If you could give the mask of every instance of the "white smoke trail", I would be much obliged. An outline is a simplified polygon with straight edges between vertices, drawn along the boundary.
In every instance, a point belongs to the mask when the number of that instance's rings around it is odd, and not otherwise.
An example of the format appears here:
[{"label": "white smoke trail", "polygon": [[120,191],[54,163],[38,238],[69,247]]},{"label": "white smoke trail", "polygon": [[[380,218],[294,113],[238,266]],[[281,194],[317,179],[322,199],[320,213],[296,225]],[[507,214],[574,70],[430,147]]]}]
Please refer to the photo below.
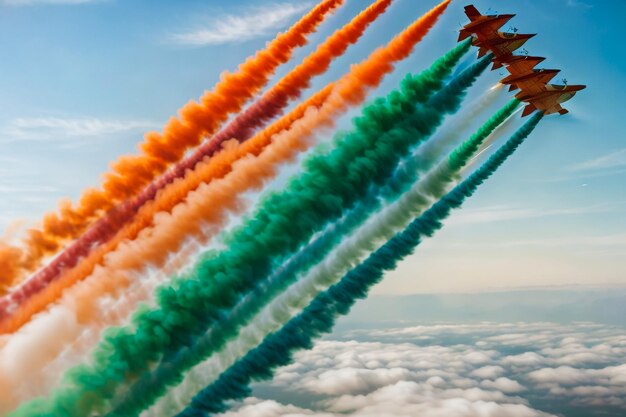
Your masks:
[{"label": "white smoke trail", "polygon": [[[172,275],[179,273],[206,250],[206,243],[191,238],[180,252],[170,257],[163,269],[150,268],[131,275],[131,284],[118,298],[108,295],[98,300],[99,320],[82,322],[76,314],[76,309],[66,304],[71,298],[71,288],[66,298],[34,317],[14,334],[3,336],[4,343],[0,349],[0,384],[3,388],[3,400],[0,404],[0,412],[4,413],[21,403],[39,396],[47,396],[54,387],[58,386],[65,371],[88,360],[92,349],[101,341],[103,332],[109,326],[129,325],[131,316],[140,303],[155,305],[154,296],[156,287],[168,283]],[[88,280],[76,284],[78,289],[82,285],[89,285]]]},{"label": "white smoke trail", "polygon": [[464,107],[462,111],[455,117],[450,122],[442,131],[431,140],[424,144],[417,150],[416,155],[426,168],[422,168],[420,172],[426,172],[437,160],[450,151],[453,146],[460,141],[463,136],[471,126],[490,106],[494,104],[499,97],[502,91],[502,84],[498,83],[488,89],[478,98]]},{"label": "white smoke trail", "polygon": [[[246,326],[240,332],[236,339],[230,340],[222,350],[188,372],[181,383],[172,389],[141,415],[148,416],[172,415],[181,411],[189,402],[195,393],[214,379],[248,351],[260,343],[267,334],[278,329],[312,300],[315,295],[334,283],[372,251],[385,242],[444,194],[459,178],[460,171],[456,172],[450,167],[447,158],[442,161],[397,201],[369,220],[320,264],[312,270],[306,276],[273,300]],[[443,152],[446,146],[435,146],[426,153],[417,152],[414,156],[424,170],[430,169],[440,156],[434,152]],[[474,114],[479,114],[494,98],[488,97],[481,100],[482,106],[475,106]],[[492,92],[498,89],[492,88]]]},{"label": "white smoke trail", "polygon": [[479,150],[466,166],[464,169],[464,171],[469,169],[474,166],[477,162],[481,161],[481,157],[496,141],[512,132],[515,125],[516,115],[520,113],[523,109],[523,107],[519,107],[500,125],[491,133],[479,148]]},{"label": "white smoke trail", "polygon": [[177,414],[188,404],[197,392],[216,378],[250,350],[259,344],[267,334],[277,330],[305,307],[319,293],[338,281],[347,272],[396,233],[401,230],[445,193],[459,178],[458,173],[454,171],[445,159],[418,182],[395,203],[385,208],[377,215],[369,220],[351,236],[340,244],[333,253],[303,277],[272,301],[244,327],[240,331],[237,337],[228,342],[218,353],[190,370],[179,385],[173,388],[149,409],[142,413],[143,417],[152,417]]}]

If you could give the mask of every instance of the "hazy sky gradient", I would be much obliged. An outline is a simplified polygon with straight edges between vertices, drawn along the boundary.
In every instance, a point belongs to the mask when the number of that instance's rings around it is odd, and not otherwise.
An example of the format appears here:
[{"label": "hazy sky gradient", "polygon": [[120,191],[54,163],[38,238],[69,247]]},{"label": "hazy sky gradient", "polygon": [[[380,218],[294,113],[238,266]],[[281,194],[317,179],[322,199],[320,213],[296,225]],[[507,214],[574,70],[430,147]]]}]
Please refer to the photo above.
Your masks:
[{"label": "hazy sky gradient", "polygon": [[[124,1],[0,0],[0,53],[2,57],[0,92],[0,223],[3,229],[17,219],[34,222],[62,196],[76,198],[84,187],[96,184],[110,161],[133,150],[147,129],[158,128],[186,102],[212,87],[223,70],[233,68],[302,14],[302,2],[163,0]],[[512,22],[520,31],[540,34],[526,45],[530,53],[547,57],[545,68],[559,68],[570,83],[589,86],[567,105],[572,114],[547,118],[519,151],[463,208],[451,217],[445,229],[423,246],[375,289],[377,293],[394,294],[470,291],[513,287],[571,285],[626,285],[626,219],[623,214],[626,207],[626,124],[623,120],[622,94],[626,83],[626,52],[621,41],[626,2],[616,0],[485,1],[474,2],[483,13],[490,7],[501,13],[518,13]],[[338,60],[327,74],[315,80],[314,89],[332,80],[431,7],[436,1],[396,0],[389,10],[344,57]],[[420,71],[455,44],[459,25],[466,21],[462,7],[468,2],[454,1],[439,25],[378,89],[381,95],[394,88],[407,71]],[[315,45],[370,2],[347,0],[345,6],[324,23],[309,45],[296,53],[296,60],[279,69],[282,75]],[[469,97],[468,104],[499,79],[500,70],[485,75]],[[493,109],[511,96],[503,91]]]}]

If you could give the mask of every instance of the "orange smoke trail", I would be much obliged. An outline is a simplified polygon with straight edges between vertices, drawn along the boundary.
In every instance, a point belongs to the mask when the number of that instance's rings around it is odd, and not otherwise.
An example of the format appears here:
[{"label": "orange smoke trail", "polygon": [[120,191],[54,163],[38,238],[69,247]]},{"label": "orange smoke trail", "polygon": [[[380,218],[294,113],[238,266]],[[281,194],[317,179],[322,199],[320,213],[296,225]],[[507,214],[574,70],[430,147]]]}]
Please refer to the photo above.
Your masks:
[{"label": "orange smoke trail", "polygon": [[[114,250],[122,241],[135,239],[143,229],[152,224],[154,215],[161,211],[169,211],[186,196],[185,189],[192,190],[198,187],[206,176],[206,181],[210,181],[213,174],[217,176],[222,165],[228,161],[237,161],[231,145],[215,156],[209,163],[205,162],[198,165],[195,171],[189,171],[183,180],[178,180],[163,191],[156,200],[144,205],[132,223],[123,228],[114,238],[103,245],[96,248],[75,267],[71,269],[57,280],[49,284],[43,291],[32,296],[13,314],[0,323],[0,333],[12,333],[25,323],[35,314],[43,309],[62,295],[62,291],[92,273],[94,269],[104,258],[106,254]],[[278,120],[249,140],[246,144],[256,143],[260,146],[270,143],[273,136],[282,131],[288,129],[297,120],[304,116],[306,110],[311,107],[318,107],[327,99],[333,88],[333,84],[329,84],[322,90],[296,107],[289,113]]]},{"label": "orange smoke trail", "polygon": [[[22,252],[17,248],[0,242],[0,271],[17,271],[20,266],[19,259]],[[0,295],[8,290],[9,286],[7,282],[0,281]]]},{"label": "orange smoke trail", "polygon": [[52,261],[32,275],[28,279],[12,289],[10,296],[0,298],[0,317],[6,316],[9,310],[17,308],[26,299],[38,292],[55,279],[65,270],[73,267],[96,246],[104,243],[110,239],[127,223],[131,221],[139,209],[147,202],[155,199],[157,193],[178,178],[183,178],[187,171],[194,169],[196,165],[220,150],[223,142],[233,138],[242,141],[249,139],[256,131],[282,112],[291,100],[298,98],[303,90],[308,87],[311,79],[327,70],[333,59],[343,54],[349,45],[357,42],[368,26],[389,7],[391,0],[377,0],[348,23],[331,35],[300,63],[244,111],[240,113],[221,130],[197,148],[193,153],[186,157],[132,198],[117,206],[96,222]]},{"label": "orange smoke trail", "polygon": [[0,246],[0,266],[4,267],[0,273],[0,294],[7,287],[19,282],[28,273],[39,267],[43,258],[59,250],[63,243],[80,235],[90,223],[120,202],[134,195],[184,155],[187,149],[198,145],[204,136],[212,134],[233,113],[239,112],[245,103],[263,87],[279,65],[288,61],[294,49],[306,43],[306,36],[314,31],[328,13],[343,3],[343,0],[324,0],[284,33],[280,34],[265,48],[239,66],[238,71],[234,73],[225,72],[213,91],[204,94],[199,103],[191,101],[179,111],[179,118],[171,118],[164,128],[163,133],[149,132],[140,146],[141,154],[122,157],[112,165],[111,172],[105,174],[101,189],[89,189],[84,191],[76,208],[67,199],[60,203],[59,212],[46,214],[40,228],[29,230],[21,247]]},{"label": "orange smoke trail", "polygon": [[[59,297],[64,289],[85,278],[104,260],[105,266],[97,269],[104,279],[92,280],[93,285],[75,300],[79,320],[90,320],[95,307],[93,300],[105,293],[114,293],[128,283],[124,271],[139,270],[149,264],[162,265],[170,253],[176,251],[185,238],[200,236],[207,231],[206,225],[214,226],[210,232],[215,233],[227,219],[229,211],[237,211],[244,207],[239,197],[242,192],[260,187],[275,174],[278,164],[288,161],[312,144],[311,137],[316,130],[333,125],[334,119],[350,107],[362,103],[368,91],[379,85],[384,75],[392,71],[394,63],[408,56],[417,42],[423,38],[447,7],[451,0],[445,0],[397,36],[385,47],[377,49],[363,62],[352,67],[350,72],[335,85],[330,85],[267,129],[243,144],[229,143],[224,150],[163,190],[156,200],[144,205],[132,223],[124,227],[113,240],[95,250],[77,266],[30,299],[0,326],[0,331],[4,333],[14,331],[34,314]],[[115,252],[103,256],[123,242],[132,238]],[[324,98],[315,105],[310,100]],[[320,107],[317,112],[310,107]],[[155,227],[147,228],[154,221]],[[290,125],[290,129],[280,131]],[[186,198],[186,203],[178,204]]]}]

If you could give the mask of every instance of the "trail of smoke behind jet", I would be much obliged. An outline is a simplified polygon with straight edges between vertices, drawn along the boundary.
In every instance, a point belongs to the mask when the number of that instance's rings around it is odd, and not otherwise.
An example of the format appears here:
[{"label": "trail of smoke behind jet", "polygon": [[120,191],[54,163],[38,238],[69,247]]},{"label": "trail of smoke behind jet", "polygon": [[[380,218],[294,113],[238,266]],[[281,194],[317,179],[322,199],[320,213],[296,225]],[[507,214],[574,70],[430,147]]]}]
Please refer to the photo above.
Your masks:
[{"label": "trail of smoke behind jet", "polygon": [[[68,200],[60,202],[59,213],[49,213],[44,217],[41,228],[29,230],[22,247],[0,246],[0,265],[6,267],[0,273],[0,291],[23,279],[25,274],[37,268],[44,257],[57,251],[62,243],[81,234],[92,221],[119,202],[137,193],[154,178],[165,171],[170,164],[180,159],[188,148],[198,145],[205,135],[213,133],[228,116],[241,110],[242,106],[264,86],[279,65],[288,61],[294,49],[306,43],[306,36],[315,31],[328,13],[343,3],[343,0],[324,0],[284,33],[280,34],[263,49],[247,60],[233,73],[224,73],[212,91],[204,94],[199,103],[191,101],[180,110],[178,118],[171,118],[161,134],[154,132],[148,133],[140,147],[142,154],[123,157],[113,164],[111,172],[106,174],[101,189],[90,188],[84,191],[76,207]],[[16,256],[16,250],[20,250],[20,256]]]},{"label": "trail of smoke behind jet", "polygon": [[[418,160],[431,164],[437,161],[443,153],[448,151],[461,137],[470,127],[472,123],[474,123],[478,116],[493,104],[502,90],[502,84],[499,83],[490,88],[478,99],[464,107],[464,108],[454,120],[445,127],[441,134],[436,136],[417,151]],[[417,167],[421,172],[425,172],[425,168]]]},{"label": "trail of smoke behind jet", "polygon": [[29,279],[0,301],[0,316],[9,314],[6,310],[16,307],[26,299],[41,290],[64,271],[73,267],[97,245],[105,242],[114,237],[116,232],[133,218],[136,213],[145,203],[154,199],[159,191],[178,178],[184,178],[186,172],[221,149],[223,142],[232,138],[242,141],[248,139],[256,129],[263,126],[282,111],[292,99],[298,98],[303,90],[308,87],[311,79],[327,70],[333,59],[343,54],[349,45],[357,42],[367,27],[388,8],[392,0],[377,0],[347,24],[336,31],[298,65],[266,92],[263,96],[247,109],[238,115],[223,129],[196,149],[193,154],[179,162],[171,169],[152,183],[137,195],[112,209],[75,242],[47,265],[36,273]]},{"label": "trail of smoke behind jet", "polygon": [[[333,284],[354,265],[359,263],[364,255],[378,246],[379,242],[386,240],[407,224],[436,198],[443,195],[445,186],[452,182],[460,169],[455,165],[450,165],[446,160],[423,180],[402,196],[398,202],[388,207],[368,222],[353,235],[344,240],[323,262],[319,262],[305,277],[301,278],[256,315],[252,321],[239,331],[235,339],[226,343],[219,331],[209,333],[190,348],[183,351],[175,361],[171,360],[163,364],[163,368],[144,378],[147,382],[144,386],[166,375],[182,363],[197,361],[212,354],[216,347],[220,348],[219,352],[209,360],[207,366],[199,366],[185,380],[180,388],[170,394],[173,398],[188,398],[199,389],[193,382],[200,379],[218,375],[223,369],[261,341],[263,336],[277,330],[290,318],[292,313],[305,307],[321,290]],[[466,143],[475,143],[481,138],[485,138],[514,110],[518,103],[514,101],[489,119]],[[223,327],[222,332],[233,332],[233,327],[240,327],[242,323],[223,318],[217,327]],[[140,399],[146,391],[140,389],[130,391],[129,396]],[[120,416],[132,414],[131,410],[120,407],[119,412],[109,416]],[[473,146],[462,145],[458,148],[472,154],[476,150]],[[402,134],[410,135],[414,132],[406,128]],[[257,312],[259,308],[247,312],[249,316]],[[161,410],[170,414],[172,409]],[[219,346],[215,346],[216,339],[220,341]],[[305,268],[297,273],[307,272]],[[450,155],[458,158],[458,153]]]},{"label": "trail of smoke behind jet", "polygon": [[129,323],[131,314],[138,306],[139,302],[153,303],[153,295],[155,288],[168,282],[169,276],[179,272],[185,266],[180,263],[203,250],[207,246],[196,240],[190,240],[176,256],[171,258],[163,268],[139,272],[132,277],[132,284],[116,297],[102,297],[96,301],[100,313],[90,321],[79,320],[74,312],[71,295],[76,288],[86,283],[80,283],[68,290],[71,294],[66,294],[61,303],[57,303],[43,314],[37,316],[10,337],[0,338],[0,415],[4,416],[23,402],[47,395],[60,384],[63,374],[69,369],[89,359],[89,354],[99,341],[106,326],[124,325]]},{"label": "trail of smoke behind jet", "polygon": [[[343,218],[340,225],[324,231],[321,236],[304,251],[297,254],[284,266],[279,268],[266,282],[259,283],[253,292],[248,294],[227,317],[223,319],[189,350],[183,350],[180,356],[166,362],[152,374],[142,377],[143,386],[136,386],[128,394],[129,398],[143,398],[143,390],[160,379],[166,377],[192,358],[196,361],[202,356],[206,357],[223,343],[227,333],[236,329],[260,308],[266,300],[289,284],[296,274],[319,262],[338,240],[363,221],[367,214],[378,205],[375,193],[367,201],[363,201]],[[157,416],[165,414],[169,415],[180,411],[180,404],[186,404],[194,393],[198,391],[205,382],[198,386],[199,381],[204,381],[216,372],[219,374],[219,368],[227,365],[239,349],[232,348],[230,343],[229,347],[221,350],[227,352],[228,358],[220,356],[216,361],[209,361],[218,364],[210,373],[204,367],[187,375],[181,384],[171,391],[159,403],[152,407],[147,415]],[[237,335],[237,341],[243,341],[244,345],[255,339],[252,335]],[[489,59],[473,68],[476,76],[489,64]],[[423,125],[429,118],[423,113],[412,121],[421,121]],[[255,328],[249,332],[255,335],[263,334],[263,329]],[[281,316],[281,311],[273,310],[276,317]],[[126,409],[120,408],[119,415],[123,415]],[[383,136],[377,139],[384,142],[387,137]],[[411,80],[407,77],[404,81],[408,84]],[[442,119],[444,115],[439,115],[438,120]],[[444,103],[449,100],[438,100]],[[423,133],[414,132],[417,136]],[[282,313],[290,309],[286,308]]]},{"label": "trail of smoke behind jet", "polygon": [[[178,288],[168,288],[159,293],[160,309],[142,313],[135,318],[136,331],[122,330],[109,333],[104,342],[95,350],[93,366],[78,368],[67,374],[63,384],[49,399],[43,399],[26,404],[12,415],[35,415],[58,412],[68,416],[81,416],[99,409],[115,394],[116,388],[123,378],[146,370],[150,362],[186,342],[189,336],[203,329],[205,321],[216,317],[211,311],[204,315],[206,307],[218,308],[225,303],[232,305],[241,289],[241,283],[231,277],[211,275],[212,284],[227,283],[227,291],[210,294],[215,287],[199,281],[187,280],[181,282]],[[364,99],[366,92],[381,81],[383,76],[393,68],[393,63],[409,55],[415,44],[423,38],[449,4],[446,0],[427,13],[384,47],[377,50],[363,63],[353,67],[349,77],[342,80],[328,100],[317,112],[310,112],[287,132],[285,136],[309,136],[313,130],[332,123],[333,118],[350,105],[359,103]],[[219,263],[220,267],[228,268],[232,266],[247,268],[255,266],[233,258],[235,262]],[[357,180],[361,188],[369,183],[367,175]],[[247,252],[246,247],[250,242],[244,239],[239,250]],[[349,187],[348,193],[353,194],[358,187]],[[268,263],[267,250],[261,255]],[[264,235],[274,231],[264,227]],[[315,164],[327,158],[317,158]],[[218,294],[218,303],[212,303]],[[320,200],[318,192],[314,198]],[[253,219],[255,223],[262,219]],[[158,317],[165,313],[163,319]],[[249,141],[240,146],[246,146]]]},{"label": "trail of smoke behind jet", "polygon": [[331,331],[337,318],[348,313],[356,301],[367,297],[369,289],[383,278],[385,272],[396,268],[398,262],[412,253],[424,238],[432,236],[435,232],[443,227],[443,220],[448,217],[452,210],[461,206],[514,152],[534,129],[543,116],[538,112],[477,170],[416,219],[403,231],[392,238],[380,248],[371,254],[365,261],[348,272],[339,282],[317,296],[300,314],[293,318],[277,332],[267,336],[259,346],[248,353],[196,396],[190,406],[176,417],[203,417],[208,414],[222,412],[228,408],[227,401],[245,398],[251,394],[250,383],[256,381],[267,380],[272,378],[276,369],[292,362],[294,353],[298,350],[312,348],[314,339]]},{"label": "trail of smoke behind jet", "polygon": [[[94,250],[74,268],[49,285],[41,292],[32,296],[11,316],[0,323],[0,332],[13,332],[49,303],[57,299],[64,289],[89,275],[108,253],[124,240],[133,239],[143,230],[152,224],[155,214],[161,211],[170,212],[192,190],[217,178],[221,178],[230,173],[234,162],[249,155],[257,155],[273,140],[266,130],[239,146],[233,146],[197,167],[193,172],[188,172],[184,180],[176,182],[159,194],[158,199],[143,206],[133,222],[127,225],[111,240]],[[383,76],[393,69],[393,63],[408,56],[414,45],[423,37],[442,11],[444,6],[439,6],[391,41],[387,46],[376,51],[364,62],[353,67],[348,75],[338,84],[337,89],[324,103],[319,112],[310,112],[288,131],[281,134],[300,147],[309,145],[305,141],[315,131],[329,124],[348,107],[361,103],[365,97],[365,92],[379,84]],[[250,171],[245,171],[240,163],[236,177],[230,177],[231,185],[216,184],[214,194],[206,193],[202,208],[196,209],[195,215],[207,222],[224,222],[224,212],[237,208],[236,193],[261,184],[268,175],[273,175],[273,170],[268,171],[266,165],[250,163],[246,165]],[[140,254],[125,250],[128,254],[115,269],[141,268],[148,262],[160,263],[187,236],[198,232],[198,220],[187,220],[179,213],[179,225],[161,238],[163,243],[140,247]],[[85,304],[89,304],[93,298],[85,297]],[[274,165],[273,157],[286,156],[275,155],[269,159]],[[286,120],[293,120],[288,114]],[[277,131],[270,127],[269,132]],[[296,150],[295,146],[287,151]],[[108,289],[115,286],[108,284]],[[305,109],[305,105],[298,108]]]},{"label": "trail of smoke behind jet", "polygon": [[[10,361],[12,372],[5,369],[0,374],[0,389],[5,392],[5,407],[15,406],[20,399],[16,394],[11,401],[8,397],[12,391],[23,392],[24,388],[12,381],[27,381],[23,377],[27,375],[37,378],[36,373],[85,331],[99,335],[108,326],[122,324],[125,317],[132,313],[145,292],[140,286],[137,296],[127,288],[142,271],[143,260],[149,250],[156,257],[165,261],[167,253],[163,251],[163,238],[171,239],[165,244],[172,245],[171,241],[185,242],[193,233],[178,226],[181,216],[191,225],[195,224],[194,233],[199,233],[205,220],[202,207],[213,207],[211,198],[199,200],[198,194],[208,189],[206,185],[187,198],[190,206],[188,210],[184,210],[187,204],[178,207],[176,216],[161,216],[159,222],[160,235],[149,234],[149,229],[137,228],[137,232],[147,231],[135,241],[122,243],[117,251],[109,252],[102,248],[98,248],[90,254],[91,258],[107,256],[105,266],[96,268],[88,279],[73,285],[65,279],[73,279],[73,274],[83,272],[79,269],[63,276],[61,280],[52,283],[42,292],[32,297],[28,301],[4,326],[15,326],[16,331],[7,344],[12,350],[2,348],[0,359],[11,355],[14,344],[20,345],[20,357],[29,357],[29,361],[21,367],[15,367],[15,361]],[[332,89],[332,83],[277,123],[287,125],[295,114],[303,116],[306,109],[320,105]],[[275,140],[266,159],[283,158],[289,155],[288,149],[296,150],[292,142]],[[32,328],[59,328],[53,343],[46,343],[44,349],[38,333]],[[98,301],[105,297],[118,298],[123,297],[126,302],[111,312],[109,306]],[[45,312],[36,316],[25,326],[18,328],[33,314],[61,296],[60,302],[53,305]],[[178,261],[184,262],[185,253],[177,253]],[[69,362],[75,364],[78,358],[74,355]],[[240,181],[235,181],[235,185],[246,185]],[[50,296],[50,300],[39,300],[46,296]],[[61,327],[58,323],[59,319],[65,322]],[[86,353],[93,344],[85,346]],[[96,343],[99,338],[88,338]],[[69,285],[66,290],[60,285]],[[193,205],[194,201],[204,205]],[[234,198],[240,195],[232,192]],[[265,137],[269,144],[271,138]],[[220,217],[225,222],[227,217]],[[240,201],[232,204],[238,206]],[[211,233],[211,229],[203,233]],[[27,386],[26,391],[32,392]]]},{"label": "trail of smoke behind jet", "polygon": [[[366,119],[375,115],[383,126],[392,126],[399,122],[402,126],[414,124],[431,124],[431,133],[441,121],[446,113],[458,108],[465,91],[490,62],[486,59],[475,65],[447,88],[436,95],[442,97],[427,105],[436,107],[444,102],[448,107],[437,110],[431,120],[426,120],[424,112],[416,111],[416,104],[423,103],[441,87],[444,79],[449,75],[458,61],[469,48],[469,42],[459,45],[434,63],[430,68],[416,76],[408,76],[402,81],[400,89],[392,92],[383,100],[377,100],[372,104],[363,109],[361,119]],[[195,343],[192,349],[183,349],[182,354],[168,360],[154,373],[145,375],[125,394],[126,399],[118,405],[112,415],[133,415],[150,404],[158,396],[163,394],[167,386],[175,383],[181,379],[184,372],[223,345],[226,340],[235,336],[238,328],[250,318],[269,300],[288,285],[282,277],[275,277],[275,281],[280,283],[273,288],[265,281],[265,277],[257,276],[257,289],[262,288],[268,290],[246,295],[249,301],[246,306],[235,311],[231,311],[229,315],[211,328],[211,335],[208,339],[208,343]],[[398,129],[394,128],[387,134],[380,135],[373,129],[358,129],[354,130],[363,135],[372,135],[370,142],[393,141]],[[415,133],[407,142],[417,143],[425,138],[427,134]],[[358,120],[354,122],[357,127],[363,124]],[[455,96],[457,100],[450,100],[448,96]],[[306,210],[298,215],[307,216]]]},{"label": "trail of smoke behind jet", "polygon": [[[109,311],[110,307],[106,305],[106,311],[92,315],[91,323],[84,319],[85,314],[81,314],[82,319],[74,326],[69,325],[63,326],[63,331],[58,332],[53,343],[48,343],[45,352],[41,352],[40,345],[42,341],[30,330],[34,326],[41,328],[61,327],[54,322],[62,316],[66,322],[72,323],[77,320],[67,320],[67,316],[71,314],[73,300],[86,297],[79,295],[81,286],[91,286],[89,280],[69,288],[58,306],[54,306],[48,314],[37,316],[17,333],[13,337],[13,344],[19,344],[20,356],[29,358],[28,367],[22,366],[23,370],[13,362],[11,372],[4,370],[8,379],[14,379],[19,375],[25,379],[42,381],[38,386],[11,383],[10,387],[17,391],[42,394],[48,392],[39,386],[45,383],[49,386],[58,385],[59,380],[48,376],[44,379],[39,370],[46,369],[48,375],[52,370],[50,362],[60,355],[61,350],[67,351],[73,340],[83,339],[81,329],[89,329],[87,337],[93,343],[83,342],[81,344],[85,350],[97,341],[97,337],[103,327],[121,324],[120,319],[131,313],[141,298],[134,293],[144,294],[151,290],[135,284],[114,297],[121,300],[116,306],[112,315]],[[441,82],[450,72],[460,58],[466,53],[470,46],[470,42],[463,42],[434,63],[429,70],[422,73],[418,76],[408,76],[402,81],[400,94],[393,92],[388,97],[388,102],[393,101],[393,106],[398,107],[402,103],[409,104],[426,100],[431,93],[439,88]],[[72,350],[62,362],[67,365],[79,363],[87,352]],[[0,363],[3,363],[2,357],[15,350],[12,346],[0,352]],[[183,265],[188,256],[176,255],[176,263]],[[378,115],[383,109],[376,105],[376,109],[363,111]],[[101,302],[88,304],[101,306]],[[53,367],[58,371],[53,374],[58,374],[59,366]],[[453,84],[460,90],[461,85]],[[406,111],[410,110],[410,106],[406,106]],[[56,311],[63,308],[64,312]],[[151,279],[149,286],[153,285]],[[450,92],[449,94],[461,94]]]}]

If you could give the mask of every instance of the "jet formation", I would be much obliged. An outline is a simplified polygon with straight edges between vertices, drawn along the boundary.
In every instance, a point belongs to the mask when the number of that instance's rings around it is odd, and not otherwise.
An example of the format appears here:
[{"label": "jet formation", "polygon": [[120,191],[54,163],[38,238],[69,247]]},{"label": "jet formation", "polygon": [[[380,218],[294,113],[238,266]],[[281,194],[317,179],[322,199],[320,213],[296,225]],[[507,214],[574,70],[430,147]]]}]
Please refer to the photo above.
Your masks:
[{"label": "jet formation", "polygon": [[471,21],[460,29],[458,42],[471,37],[473,45],[479,48],[478,56],[481,57],[489,53],[493,54],[493,69],[505,67],[510,74],[501,80],[502,84],[509,86],[509,91],[521,90],[514,96],[521,101],[527,103],[522,114],[522,118],[537,110],[547,115],[558,113],[563,115],[569,112],[560,105],[569,100],[579,91],[587,87],[584,85],[548,84],[561,70],[555,69],[535,69],[546,58],[514,53],[537,34],[522,34],[515,32],[502,32],[498,30],[516,15],[512,14],[490,15],[483,15],[472,5],[467,5],[464,12]]}]

